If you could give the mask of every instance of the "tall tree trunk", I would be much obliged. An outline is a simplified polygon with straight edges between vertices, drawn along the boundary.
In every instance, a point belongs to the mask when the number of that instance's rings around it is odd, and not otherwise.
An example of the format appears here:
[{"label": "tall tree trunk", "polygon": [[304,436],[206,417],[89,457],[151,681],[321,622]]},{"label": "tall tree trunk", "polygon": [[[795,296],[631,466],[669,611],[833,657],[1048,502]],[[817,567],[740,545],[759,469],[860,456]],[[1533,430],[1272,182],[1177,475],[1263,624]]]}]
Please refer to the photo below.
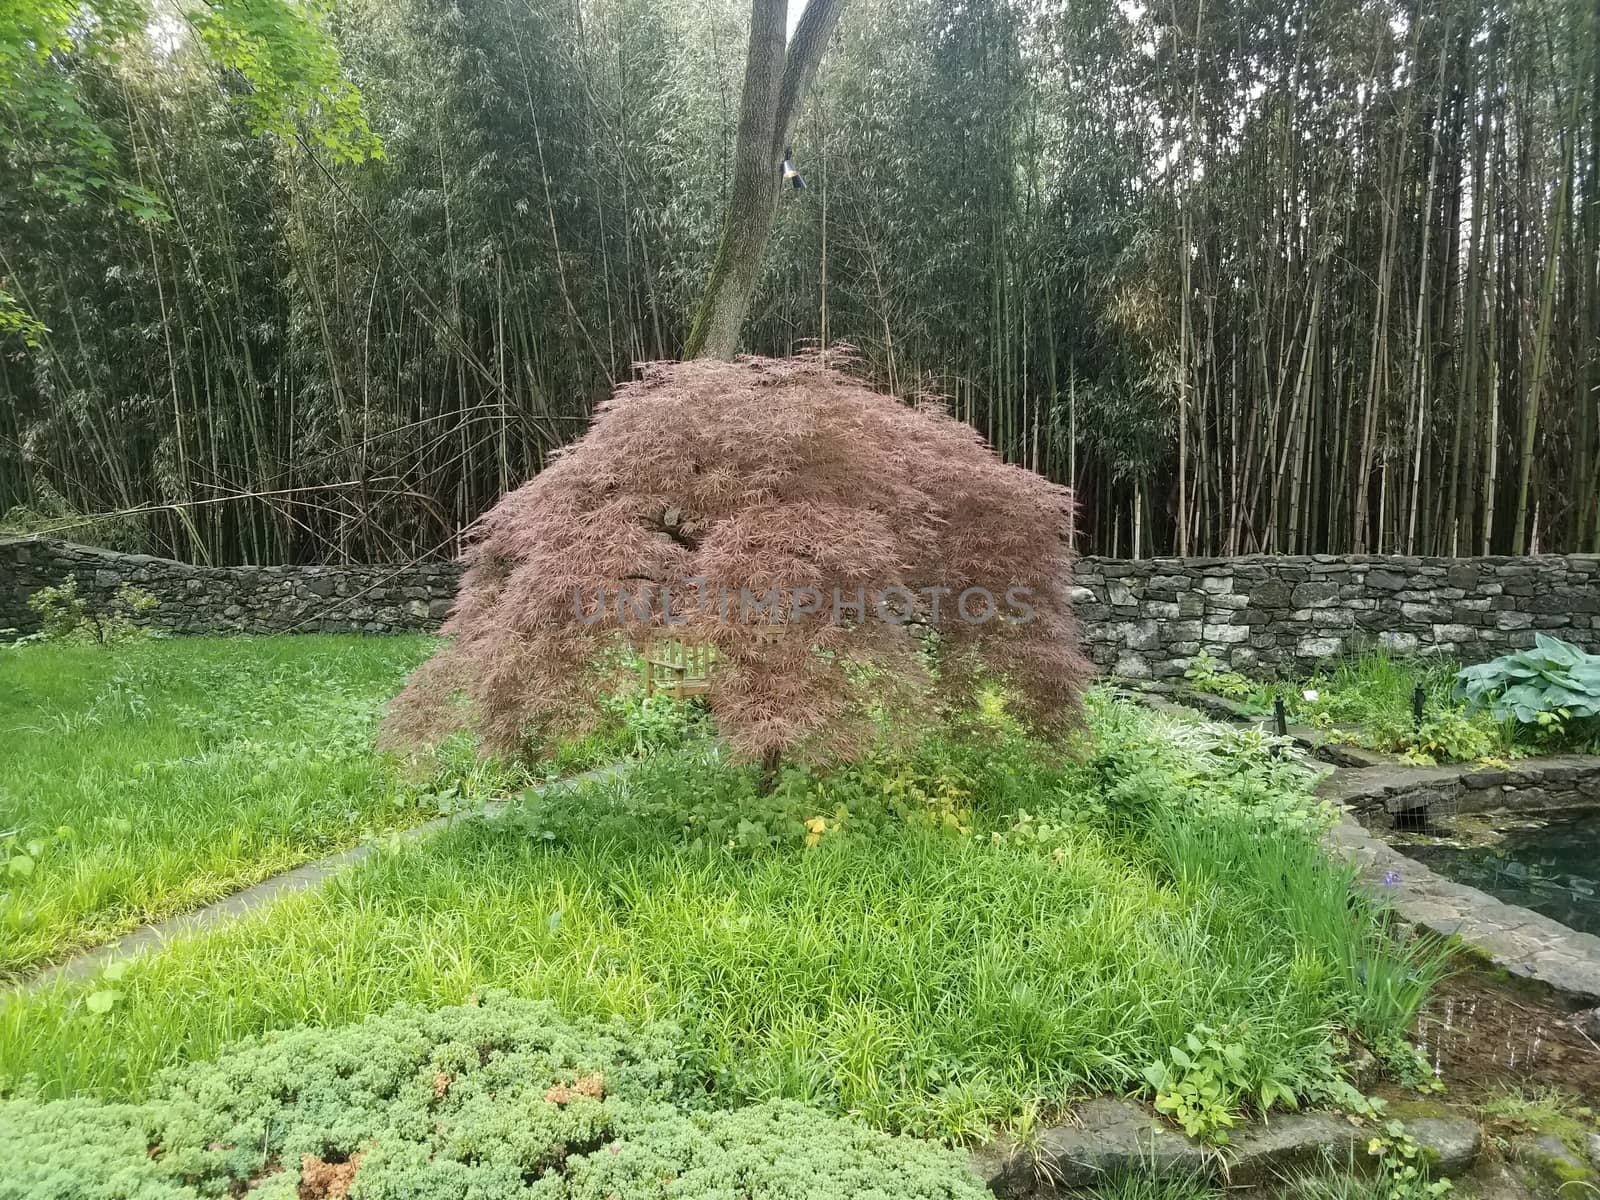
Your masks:
[{"label": "tall tree trunk", "polygon": [[843,0],[810,0],[796,29],[793,43],[785,48],[787,0],[752,0],[750,37],[734,160],[734,180],[718,252],[685,348],[684,358],[733,358],[772,228],[780,185],[783,154],[797,120],[799,102],[814,76],[843,6]]}]

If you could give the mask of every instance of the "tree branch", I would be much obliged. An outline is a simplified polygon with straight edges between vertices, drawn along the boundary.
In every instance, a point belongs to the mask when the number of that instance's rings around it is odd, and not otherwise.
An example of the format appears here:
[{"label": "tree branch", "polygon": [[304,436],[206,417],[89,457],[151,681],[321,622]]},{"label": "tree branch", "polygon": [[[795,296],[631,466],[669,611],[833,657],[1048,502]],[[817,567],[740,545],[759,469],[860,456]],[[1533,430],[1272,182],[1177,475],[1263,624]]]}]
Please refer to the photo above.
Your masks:
[{"label": "tree branch", "polygon": [[778,101],[772,151],[776,162],[791,139],[798,116],[799,103],[813,79],[843,9],[845,0],[809,0],[788,48]]}]

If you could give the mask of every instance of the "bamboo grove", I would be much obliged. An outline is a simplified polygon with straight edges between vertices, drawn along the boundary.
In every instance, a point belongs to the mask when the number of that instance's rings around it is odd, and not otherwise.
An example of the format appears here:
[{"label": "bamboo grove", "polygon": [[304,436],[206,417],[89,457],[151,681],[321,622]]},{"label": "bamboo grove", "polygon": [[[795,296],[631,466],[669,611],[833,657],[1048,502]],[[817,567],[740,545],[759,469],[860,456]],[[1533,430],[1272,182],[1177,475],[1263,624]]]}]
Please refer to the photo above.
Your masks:
[{"label": "bamboo grove", "polygon": [[[786,192],[745,337],[758,354],[847,342],[875,384],[911,400],[937,394],[1013,461],[1079,490],[1081,551],[1117,554],[1600,552],[1600,22],[1593,0],[1245,0],[851,0],[801,116],[794,151],[809,187]],[[385,153],[374,162],[336,164],[310,139],[252,137],[236,79],[193,52],[178,20],[153,22],[114,62],[61,62],[111,138],[122,172],[160,200],[158,214],[41,195],[17,154],[0,166],[0,281],[46,329],[31,347],[15,336],[0,347],[0,507],[12,527],[43,528],[202,561],[402,560],[454,552],[467,525],[584,428],[593,405],[644,361],[680,355],[721,229],[748,13],[736,0],[342,0],[333,33]]]}]

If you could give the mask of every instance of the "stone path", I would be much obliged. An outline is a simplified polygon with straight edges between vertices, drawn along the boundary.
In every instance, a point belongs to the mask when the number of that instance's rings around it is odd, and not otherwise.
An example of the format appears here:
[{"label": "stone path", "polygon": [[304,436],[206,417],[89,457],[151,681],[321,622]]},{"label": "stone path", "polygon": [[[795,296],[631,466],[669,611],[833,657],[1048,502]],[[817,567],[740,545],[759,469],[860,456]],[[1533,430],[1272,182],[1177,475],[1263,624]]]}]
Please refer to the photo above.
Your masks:
[{"label": "stone path", "polygon": [[[154,949],[212,927],[240,919],[263,908],[283,897],[317,888],[340,871],[369,857],[381,842],[368,842],[284,872],[206,905],[139,928],[108,943],[66,959],[0,992],[0,1008],[12,1000],[68,982],[96,976],[113,962],[128,959],[148,949]],[[391,837],[408,842],[424,839],[463,819],[479,816],[492,816],[504,810],[509,801],[500,799],[461,813],[436,818],[398,832]],[[562,784],[607,778],[626,769],[627,763],[614,763],[560,780]],[[539,785],[529,790],[542,791],[546,785]]]}]

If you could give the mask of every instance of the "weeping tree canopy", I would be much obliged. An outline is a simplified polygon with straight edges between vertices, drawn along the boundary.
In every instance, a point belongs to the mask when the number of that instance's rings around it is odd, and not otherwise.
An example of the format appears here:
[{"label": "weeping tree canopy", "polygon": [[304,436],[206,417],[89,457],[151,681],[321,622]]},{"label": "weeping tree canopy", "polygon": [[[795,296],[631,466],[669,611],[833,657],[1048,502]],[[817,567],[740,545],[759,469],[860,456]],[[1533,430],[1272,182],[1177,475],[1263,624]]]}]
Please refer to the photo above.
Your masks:
[{"label": "weeping tree canopy", "polygon": [[876,735],[873,711],[892,710],[901,726],[932,714],[940,698],[969,694],[980,678],[1002,678],[1023,702],[1024,719],[1042,733],[1070,724],[1088,667],[1079,653],[1070,602],[1071,495],[1067,490],[997,457],[973,431],[932,404],[909,407],[812,358],[653,363],[599,408],[592,428],[531,482],[508,494],[483,518],[446,632],[453,639],[414,675],[388,714],[391,744],[424,744],[463,726],[481,734],[487,749],[515,752],[594,725],[598,697],[616,683],[613,649],[673,637],[711,645],[717,660],[709,700],[720,729],[737,756],[770,762],[780,753],[818,764],[854,756]]}]

